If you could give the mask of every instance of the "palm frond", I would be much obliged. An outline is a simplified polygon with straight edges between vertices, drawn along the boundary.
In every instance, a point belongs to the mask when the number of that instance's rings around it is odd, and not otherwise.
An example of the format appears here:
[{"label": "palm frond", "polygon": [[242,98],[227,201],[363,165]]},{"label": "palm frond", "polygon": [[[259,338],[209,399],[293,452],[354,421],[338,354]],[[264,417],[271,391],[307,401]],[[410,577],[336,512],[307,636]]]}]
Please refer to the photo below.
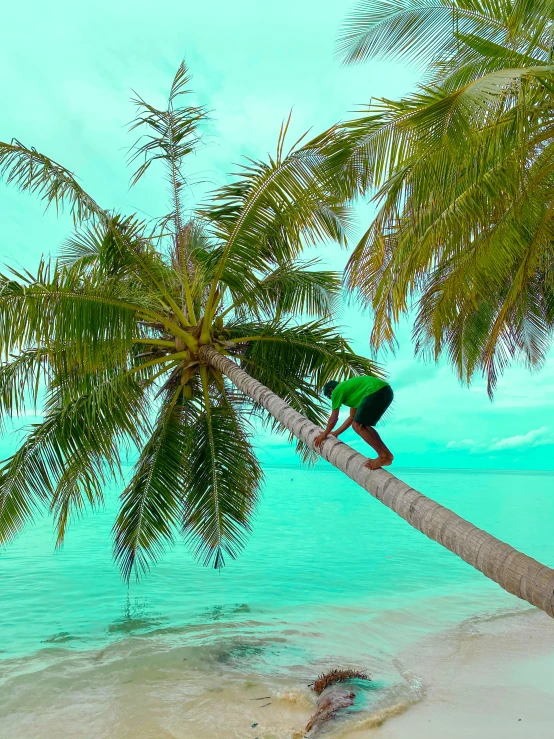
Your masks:
[{"label": "palm frond", "polygon": [[103,220],[107,217],[106,212],[81,187],[72,173],[61,165],[32,148],[28,148],[15,139],[10,143],[0,142],[0,177],[4,178],[8,184],[13,184],[20,190],[39,195],[47,208],[54,203],[57,212],[64,210],[64,206],[68,206],[75,222],[79,222],[92,218]]},{"label": "palm frond", "polygon": [[134,569],[137,577],[148,570],[150,563],[155,562],[168,544],[173,542],[174,533],[183,516],[183,498],[186,481],[189,474],[187,456],[192,439],[191,426],[197,414],[194,407],[185,400],[180,385],[177,390],[171,389],[165,392],[156,424],[150,437],[146,443],[136,465],[132,478],[122,496],[121,509],[114,525],[114,557],[119,564],[124,578],[128,581]]},{"label": "palm frond", "polygon": [[186,65],[183,61],[178,69],[171,86],[166,109],[159,109],[149,104],[138,95],[133,101],[139,110],[137,116],[131,125],[131,130],[139,129],[145,131],[131,149],[129,162],[142,161],[131,179],[131,186],[135,185],[150,168],[154,162],[160,162],[164,165],[171,195],[171,211],[163,219],[164,224],[173,224],[174,247],[183,265],[187,265],[192,272],[183,236],[186,226],[182,199],[182,195],[187,183],[183,170],[183,163],[187,156],[196,151],[201,141],[200,126],[208,118],[208,111],[202,106],[191,106],[179,105],[181,97],[190,94],[188,87],[191,78]]},{"label": "palm frond", "polygon": [[190,94],[188,87],[191,78],[185,62],[181,62],[171,86],[166,110],[156,108],[145,101],[138,95],[133,101],[138,110],[137,116],[130,126],[130,130],[144,129],[147,131],[132,147],[129,161],[143,160],[133,176],[130,185],[135,185],[148,170],[154,161],[159,161],[167,166],[170,180],[175,186],[184,184],[180,168],[184,158],[195,151],[200,141],[199,124],[206,120],[208,114],[203,106],[184,106],[180,107],[176,104],[181,96]]},{"label": "palm frond", "polygon": [[59,261],[61,265],[70,267],[75,271],[90,271],[97,267],[97,277],[119,277],[130,274],[135,274],[139,254],[144,252],[144,224],[133,217],[125,217],[115,214],[101,223],[87,224],[78,230],[62,244]]},{"label": "palm frond", "polygon": [[541,31],[544,27],[544,20],[551,11],[546,0],[516,3],[505,0],[361,0],[345,20],[338,40],[337,51],[344,62],[352,64],[365,61],[372,57],[392,57],[396,59],[406,58],[418,65],[427,66],[436,60],[447,58],[456,39],[461,35],[471,34],[493,39],[509,36],[523,38],[527,43],[537,35],[532,23],[539,23]]},{"label": "palm frond", "polygon": [[319,264],[319,260],[311,260],[307,262],[292,262],[279,265],[260,282],[261,295],[259,301],[261,305],[267,304],[266,312],[271,313],[277,317],[288,314],[298,315],[305,314],[323,317],[329,317],[334,314],[341,286],[340,275],[336,272],[311,269]]},{"label": "palm frond", "polygon": [[104,501],[103,487],[105,480],[99,475],[98,460],[91,456],[85,456],[78,454],[72,457],[67,454],[64,464],[64,470],[58,481],[55,489],[52,494],[50,505],[50,512],[54,518],[56,534],[56,547],[62,547],[71,518],[78,517],[84,514],[87,506],[92,510],[103,505]]},{"label": "palm frond", "polygon": [[18,273],[11,269],[7,275],[0,275],[0,352],[7,358],[11,352],[28,349],[34,346],[47,348],[55,344],[65,348],[66,355],[72,353],[73,361],[88,367],[126,362],[138,316],[146,310],[143,306],[123,300],[119,297],[117,282],[107,280],[101,285],[92,285],[82,273],[42,261],[36,275]]},{"label": "palm frond", "polygon": [[377,364],[368,359],[355,354],[348,343],[328,320],[322,319],[302,324],[296,324],[291,321],[276,320],[272,322],[232,323],[227,326],[231,342],[235,345],[245,370],[261,382],[277,393],[274,383],[278,378],[287,376],[300,381],[304,378],[310,378],[318,392],[329,379],[344,379],[359,374],[374,374],[382,377],[382,371]]},{"label": "palm frond", "polygon": [[144,393],[132,377],[114,374],[107,381],[97,380],[91,375],[91,391],[68,402],[59,388],[53,389],[48,399],[44,422],[33,425],[24,443],[14,455],[3,462],[0,472],[0,543],[9,542],[36,513],[50,506],[66,518],[78,498],[74,491],[71,504],[59,507],[60,499],[65,496],[58,488],[69,484],[70,467],[73,472],[72,484],[74,489],[90,494],[99,491],[98,481],[104,482],[107,474],[116,475],[119,471],[119,457],[121,445],[128,439],[138,444],[147,420],[144,407]]},{"label": "palm frond", "polygon": [[4,421],[6,417],[17,417],[31,406],[36,410],[40,392],[44,382],[49,380],[48,352],[43,349],[32,348],[11,357],[9,361],[0,365],[0,422]]},{"label": "palm frond", "polygon": [[269,162],[253,161],[244,166],[234,182],[211,194],[210,203],[199,211],[199,216],[211,225],[214,236],[221,244],[221,255],[215,272],[208,303],[210,311],[215,300],[218,281],[223,278],[231,262],[233,274],[249,263],[251,270],[263,270],[269,259],[279,262],[294,260],[306,244],[314,244],[324,239],[331,239],[345,244],[350,217],[344,206],[344,190],[338,170],[330,168],[323,142],[309,142],[301,148],[293,148],[283,157],[283,143],[286,127],[280,137],[276,158],[270,158]]},{"label": "palm frond", "polygon": [[187,475],[185,494],[185,515],[183,527],[185,539],[192,547],[195,554],[207,565],[213,563],[214,568],[221,568],[225,562],[225,555],[235,558],[244,545],[258,497],[263,474],[249,441],[244,421],[240,418],[224,394],[216,395],[211,394],[209,404],[190,427],[195,442],[190,445],[186,463]]},{"label": "palm frond", "polygon": [[[366,116],[346,124],[343,130],[360,183],[379,187],[374,197],[380,206],[376,217],[353,253],[347,269],[347,284],[373,313],[372,347],[394,346],[397,322],[418,301],[414,338],[417,351],[436,360],[444,352],[465,382],[483,370],[491,393],[502,371],[516,357],[533,367],[541,364],[552,339],[545,306],[534,311],[528,299],[531,284],[536,292],[551,250],[554,138],[552,120],[554,84],[551,62],[552,6],[540,0],[519,3],[445,0],[441,10],[426,0],[395,0],[365,4],[367,37],[373,53],[396,50],[431,65],[434,82],[397,101],[383,100],[374,103]],[[441,47],[441,33],[448,42]]]}]

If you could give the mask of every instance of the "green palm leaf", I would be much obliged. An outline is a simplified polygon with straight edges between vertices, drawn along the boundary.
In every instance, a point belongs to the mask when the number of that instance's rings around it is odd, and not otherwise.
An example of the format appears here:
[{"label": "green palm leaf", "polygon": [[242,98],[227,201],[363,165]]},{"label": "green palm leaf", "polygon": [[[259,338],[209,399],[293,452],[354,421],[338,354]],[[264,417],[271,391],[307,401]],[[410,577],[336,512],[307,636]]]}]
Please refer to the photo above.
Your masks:
[{"label": "green palm leaf", "polygon": [[347,284],[373,313],[372,346],[394,345],[398,319],[417,303],[414,335],[417,351],[436,359],[445,352],[464,381],[483,371],[492,392],[503,369],[516,358],[531,366],[540,366],[550,345],[552,323],[541,297],[536,308],[529,299],[532,288],[540,297],[545,264],[551,264],[554,153],[553,8],[543,0],[512,2],[393,0],[364,3],[365,13],[356,10],[359,37],[350,39],[351,47],[373,54],[398,52],[430,65],[432,83],[401,99],[376,101],[366,115],[345,125],[343,132],[360,187],[377,186],[378,214],[355,249],[347,269]]},{"label": "green palm leaf", "polygon": [[185,492],[185,515],[183,527],[186,541],[192,546],[195,553],[204,563],[219,568],[225,564],[225,555],[235,558],[244,546],[246,534],[250,531],[250,523],[256,504],[263,475],[249,440],[245,422],[239,416],[225,395],[210,396],[209,404],[190,427],[194,443],[189,446],[187,458],[187,476]]},{"label": "green palm leaf", "polygon": [[114,557],[119,564],[124,578],[128,581],[134,568],[137,576],[148,569],[150,562],[156,561],[168,543],[172,543],[175,529],[182,520],[184,487],[188,472],[187,453],[192,440],[190,424],[196,413],[194,407],[187,404],[179,388],[165,393],[161,409],[150,439],[146,443],[134,470],[133,476],[122,496],[121,509],[114,526]]},{"label": "green palm leaf", "polygon": [[306,314],[327,317],[332,316],[335,312],[341,287],[340,274],[330,271],[314,270],[310,269],[318,264],[318,260],[313,260],[304,263],[292,262],[280,264],[261,281],[259,286],[260,292],[257,302],[262,305],[267,304],[266,313],[278,316],[283,314],[296,315]]},{"label": "green palm leaf", "polygon": [[58,491],[58,486],[68,485],[68,470],[72,468],[73,494],[64,506],[68,513],[73,506],[81,507],[80,498],[84,491],[90,501],[93,494],[99,495],[99,482],[105,482],[107,472],[114,477],[119,471],[120,446],[127,440],[140,444],[140,435],[146,424],[143,391],[133,378],[115,374],[107,380],[90,376],[90,391],[70,400],[60,387],[54,386],[47,403],[45,421],[34,425],[20,449],[11,457],[3,462],[0,472],[0,544],[11,540],[34,515],[50,505],[57,511],[62,498],[68,494]]},{"label": "green palm leaf", "polygon": [[91,280],[78,271],[62,268],[42,261],[36,276],[19,274],[13,271],[7,275],[0,275],[0,352],[8,357],[11,352],[35,346],[48,348],[55,344],[72,353],[74,361],[89,367],[123,362],[131,345],[137,316],[147,312],[146,308],[123,299],[119,296],[117,283],[106,280],[101,285],[94,285]]},{"label": "green palm leaf", "polygon": [[43,381],[48,381],[49,374],[48,355],[46,351],[38,349],[30,349],[17,356],[11,357],[9,361],[0,365],[0,422],[4,421],[6,417],[18,417],[29,405],[36,410]]},{"label": "green palm leaf", "polygon": [[548,0],[519,1],[503,0],[465,0],[461,2],[454,0],[361,0],[345,21],[338,42],[338,52],[346,63],[363,62],[372,57],[391,56],[396,59],[407,58],[417,64],[428,65],[438,59],[444,59],[458,47],[451,43],[461,36],[469,34],[495,39],[508,35],[517,40],[523,48],[545,35],[545,26],[552,17],[552,8]]},{"label": "green palm leaf", "polygon": [[78,222],[91,218],[105,219],[107,214],[83,189],[69,170],[32,148],[29,149],[15,139],[10,143],[0,142],[0,175],[7,183],[14,184],[18,189],[36,194],[45,202],[47,208],[54,203],[57,211],[61,211],[65,205],[68,205],[75,221]]}]

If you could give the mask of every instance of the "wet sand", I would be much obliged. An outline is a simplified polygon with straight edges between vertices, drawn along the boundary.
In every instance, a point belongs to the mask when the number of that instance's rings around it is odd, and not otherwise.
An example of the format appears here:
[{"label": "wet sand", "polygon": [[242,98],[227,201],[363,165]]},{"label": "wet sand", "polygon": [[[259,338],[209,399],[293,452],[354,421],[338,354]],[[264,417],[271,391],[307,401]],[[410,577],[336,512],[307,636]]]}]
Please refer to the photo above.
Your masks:
[{"label": "wet sand", "polygon": [[[295,674],[263,674],[230,669],[209,650],[153,645],[146,639],[135,638],[99,652],[76,654],[41,670],[8,678],[3,688],[6,712],[0,723],[0,738],[50,739],[58,736],[61,724],[67,739],[282,739],[304,737],[303,729],[315,709],[315,697],[308,687],[304,668],[298,664]],[[320,737],[330,739],[546,739],[554,736],[554,621],[538,610],[528,609],[467,619],[451,629],[425,637],[400,652],[388,662],[389,678],[370,697],[371,706],[330,722]],[[387,660],[375,663],[372,675],[377,681],[387,667]],[[209,659],[216,660],[211,666],[204,663]]]},{"label": "wet sand", "polygon": [[343,735],[351,739],[407,739],[496,739],[543,739],[554,736],[554,621],[538,610],[530,610],[525,612],[467,621],[440,642],[435,639],[421,643],[402,656],[402,668],[417,673],[425,685],[425,698],[398,716],[391,718],[377,728],[371,728],[371,717]]}]

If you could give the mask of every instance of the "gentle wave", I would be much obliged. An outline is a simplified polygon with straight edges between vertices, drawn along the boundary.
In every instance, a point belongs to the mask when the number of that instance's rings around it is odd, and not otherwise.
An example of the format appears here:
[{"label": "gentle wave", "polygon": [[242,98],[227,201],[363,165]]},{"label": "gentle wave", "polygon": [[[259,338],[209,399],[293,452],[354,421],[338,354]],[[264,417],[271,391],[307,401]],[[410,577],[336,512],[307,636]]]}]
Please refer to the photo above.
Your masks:
[{"label": "gentle wave", "polygon": [[[0,639],[1,728],[10,739],[55,738],[63,724],[68,739],[182,739],[289,739],[306,725],[316,703],[308,685],[322,671],[343,665],[369,672],[377,687],[357,709],[339,718],[331,730],[341,736],[362,736],[384,723],[428,702],[427,675],[439,670],[445,644],[453,655],[473,660],[490,632],[508,630],[527,620],[529,609],[454,556],[411,528],[336,472],[295,469],[293,485],[290,470],[271,469],[254,533],[243,556],[219,574],[195,565],[181,546],[174,548],[144,582],[127,590],[112,562],[109,539],[114,510],[109,508],[93,520],[77,522],[63,551],[52,554],[50,528],[43,523],[23,536],[0,558],[3,616]],[[550,522],[554,516],[553,477],[411,471],[406,480],[503,539],[547,563],[552,554]],[[404,655],[420,648],[425,657],[427,673],[404,669]],[[533,489],[532,501],[522,489]]]}]

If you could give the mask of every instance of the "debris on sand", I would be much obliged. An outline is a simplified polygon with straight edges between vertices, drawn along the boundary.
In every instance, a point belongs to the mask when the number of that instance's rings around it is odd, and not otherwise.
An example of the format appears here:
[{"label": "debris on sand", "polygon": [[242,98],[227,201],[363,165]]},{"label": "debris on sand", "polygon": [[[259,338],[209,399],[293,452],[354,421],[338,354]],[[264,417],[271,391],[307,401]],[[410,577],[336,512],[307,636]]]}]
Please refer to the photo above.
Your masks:
[{"label": "debris on sand", "polygon": [[348,680],[358,679],[359,680],[370,681],[370,679],[366,672],[348,669],[339,669],[337,668],[326,673],[321,674],[314,682],[309,685],[318,696],[327,688],[339,682],[344,682]]},{"label": "debris on sand", "polygon": [[353,706],[359,687],[352,681],[370,681],[369,677],[365,672],[354,670],[337,668],[319,676],[310,686],[319,697],[317,703],[317,709],[306,726],[305,736],[311,738],[316,736],[329,720],[335,719],[339,711]]}]

